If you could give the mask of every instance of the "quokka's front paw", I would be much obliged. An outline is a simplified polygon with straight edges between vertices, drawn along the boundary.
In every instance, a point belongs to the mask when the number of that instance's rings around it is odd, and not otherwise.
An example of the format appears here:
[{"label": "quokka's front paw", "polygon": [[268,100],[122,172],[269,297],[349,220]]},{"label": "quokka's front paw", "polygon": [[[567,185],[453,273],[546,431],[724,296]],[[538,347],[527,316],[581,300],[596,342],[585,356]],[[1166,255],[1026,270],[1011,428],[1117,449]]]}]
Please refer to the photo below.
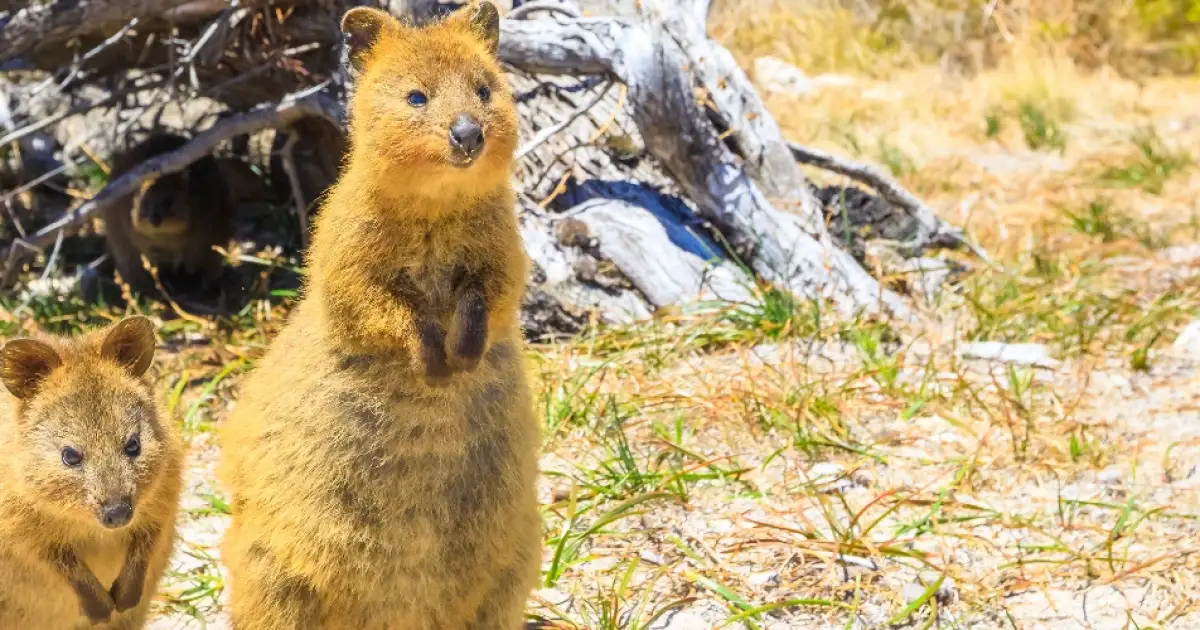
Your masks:
[{"label": "quokka's front paw", "polygon": [[440,325],[435,322],[426,322],[420,328],[420,350],[415,356],[414,367],[416,372],[421,375],[426,385],[432,387],[446,387],[449,383],[454,372],[448,363],[445,348],[445,334]]},{"label": "quokka's front paw", "polygon": [[459,347],[455,347],[451,352],[448,358],[451,370],[456,373],[461,373],[470,372],[476,369],[479,365],[484,354],[482,346],[477,350],[473,349],[469,349],[465,351]]},{"label": "quokka's front paw", "polygon": [[122,574],[113,585],[110,594],[115,607],[118,612],[123,612],[137,606],[141,599],[143,592],[143,580],[134,578],[128,578]]},{"label": "quokka's front paw", "polygon": [[80,596],[79,600],[84,613],[93,625],[108,622],[115,608],[114,602],[108,594],[101,595]]},{"label": "quokka's front paw", "polygon": [[459,303],[455,313],[449,351],[449,357],[452,369],[457,372],[468,372],[474,370],[479,364],[487,349],[488,335],[488,317],[486,305],[481,292],[472,291],[465,294]]},{"label": "quokka's front paw", "polygon": [[445,366],[437,367],[439,366],[426,365],[423,380],[426,385],[435,388],[444,388],[450,385],[453,374],[451,370]]}]

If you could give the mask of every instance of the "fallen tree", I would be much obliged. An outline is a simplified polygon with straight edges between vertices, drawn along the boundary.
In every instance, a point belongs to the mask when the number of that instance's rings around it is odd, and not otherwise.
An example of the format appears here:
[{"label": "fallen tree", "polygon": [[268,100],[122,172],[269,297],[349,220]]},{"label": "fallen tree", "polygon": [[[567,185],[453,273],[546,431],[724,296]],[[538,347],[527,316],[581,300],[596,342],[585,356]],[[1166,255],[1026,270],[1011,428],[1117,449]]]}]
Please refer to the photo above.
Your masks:
[{"label": "fallen tree", "polygon": [[[594,315],[611,322],[645,317],[658,308],[709,298],[737,301],[751,299],[756,286],[766,283],[805,299],[826,299],[844,315],[864,312],[909,318],[906,302],[871,276],[826,226],[833,208],[820,202],[799,163],[840,173],[878,191],[900,236],[896,250],[911,257],[931,248],[963,246],[962,234],[939,220],[923,203],[877,169],[788,143],[730,52],[706,36],[707,1],[642,0],[635,5],[606,5],[603,16],[586,18],[576,5],[542,0],[518,6],[503,23],[499,57],[509,67],[522,119],[518,180],[523,236],[535,267],[526,316],[535,331],[572,330]],[[313,0],[285,3],[208,0],[143,0],[135,2],[93,0],[86,3],[54,3],[20,10],[0,25],[0,68],[40,75],[11,88],[17,106],[5,122],[4,144],[19,143],[94,113],[159,124],[166,104],[205,96],[221,110],[187,146],[142,165],[31,233],[20,228],[5,250],[5,285],[31,270],[30,259],[86,224],[101,205],[162,174],[178,171],[205,154],[249,135],[265,136],[266,151],[257,158],[304,226],[314,201],[334,176],[344,145],[342,103],[350,86],[338,53],[338,17],[351,3]],[[450,8],[425,0],[387,7],[394,13],[420,22]],[[62,53],[68,42],[80,42],[68,60]],[[112,143],[91,153],[117,149],[119,133]],[[72,143],[57,132],[63,148]]]}]

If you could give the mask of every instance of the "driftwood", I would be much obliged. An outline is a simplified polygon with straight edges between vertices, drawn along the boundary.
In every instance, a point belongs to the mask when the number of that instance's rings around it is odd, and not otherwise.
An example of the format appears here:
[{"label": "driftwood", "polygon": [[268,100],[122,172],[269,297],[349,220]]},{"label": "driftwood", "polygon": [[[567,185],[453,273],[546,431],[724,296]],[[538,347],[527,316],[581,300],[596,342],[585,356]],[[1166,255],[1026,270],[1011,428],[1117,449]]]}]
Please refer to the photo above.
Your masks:
[{"label": "driftwood", "polygon": [[[590,320],[625,321],[649,316],[655,309],[702,300],[752,300],[759,283],[770,283],[804,298],[825,298],[846,315],[867,311],[908,318],[907,303],[870,276],[826,226],[827,210],[802,172],[799,163],[845,175],[877,190],[884,202],[914,225],[900,251],[913,256],[931,247],[962,246],[962,234],[938,220],[928,207],[878,170],[789,144],[731,54],[706,36],[707,1],[623,0],[585,4],[539,0],[517,6],[503,23],[499,57],[509,68],[522,120],[517,177],[523,238],[535,265],[525,323],[537,331],[577,329]],[[37,68],[50,73],[41,83],[69,94],[75,85],[103,85],[102,95],[57,111],[60,119],[126,102],[131,91],[169,90],[180,97],[209,96],[229,111],[182,149],[149,162],[109,184],[94,197],[29,235],[6,245],[5,278],[15,278],[32,252],[42,251],[81,224],[103,204],[134,189],[141,181],[179,170],[228,139],[266,129],[277,130],[265,167],[304,225],[308,211],[335,174],[344,143],[341,102],[349,80],[338,63],[338,16],[352,2],[304,1],[281,3],[214,0],[90,0],[26,8],[0,21],[0,68]],[[454,7],[431,0],[383,3],[393,13],[420,22]],[[1,131],[15,141],[58,123],[58,118],[27,116]],[[66,62],[59,51],[69,42],[79,44]]]},{"label": "driftwood", "polygon": [[845,314],[882,307],[896,314],[908,314],[900,299],[885,290],[829,238],[818,204],[773,121],[728,52],[708,39],[691,14],[655,0],[641,2],[642,20],[555,18],[536,21],[504,21],[499,55],[505,62],[534,73],[613,74],[629,88],[630,110],[649,151],[662,163],[703,218],[713,224],[735,251],[758,275],[803,297],[829,297]]}]

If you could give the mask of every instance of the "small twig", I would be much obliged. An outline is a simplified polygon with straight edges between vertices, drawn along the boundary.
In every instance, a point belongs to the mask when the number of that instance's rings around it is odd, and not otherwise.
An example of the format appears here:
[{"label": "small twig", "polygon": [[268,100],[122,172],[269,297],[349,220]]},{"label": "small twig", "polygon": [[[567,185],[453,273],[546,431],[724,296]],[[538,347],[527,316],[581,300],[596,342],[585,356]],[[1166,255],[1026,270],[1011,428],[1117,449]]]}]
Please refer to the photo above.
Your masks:
[{"label": "small twig", "polygon": [[542,130],[526,144],[518,149],[514,159],[519,160],[571,124],[581,116],[594,107],[605,97],[613,84],[611,79],[593,98],[574,110],[562,121]]},{"label": "small twig", "polygon": [[58,85],[59,89],[63,89],[75,79],[83,69],[87,62],[94,58],[102,52],[124,38],[131,30],[135,28],[139,20],[135,17],[116,33],[106,39],[83,55],[77,62],[73,64],[69,73]]},{"label": "small twig", "polygon": [[74,161],[70,161],[38,177],[19,187],[7,192],[0,198],[0,202],[7,203],[22,194],[53,178],[71,168],[77,166],[88,158],[85,156],[75,158]]},{"label": "small twig", "polygon": [[961,230],[954,228],[939,220],[930,208],[893,179],[872,165],[836,156],[789,141],[788,145],[794,159],[799,162],[840,174],[875,189],[884,200],[906,211],[920,222],[925,227],[927,243],[917,243],[917,250],[936,245],[966,247],[987,264],[994,265],[990,257],[983,249],[971,242]]},{"label": "small twig", "polygon": [[39,253],[42,250],[35,248],[30,245],[23,239],[15,239],[12,244],[6,256],[6,264],[3,276],[0,279],[0,286],[6,287],[10,286],[12,277],[15,275],[21,259],[25,253]]},{"label": "small twig", "polygon": [[[60,231],[54,247],[45,267],[40,277],[40,282],[45,282],[56,266],[58,258],[64,238],[64,233]],[[22,304],[12,311],[13,315],[18,314],[26,308],[32,300],[34,296],[33,291],[29,291]]]},{"label": "small twig", "polygon": [[189,72],[195,74],[195,66],[198,61],[202,65],[208,65],[214,62],[213,56],[222,54],[226,47],[224,40],[227,34],[241,22],[251,11],[246,8],[239,8],[239,0],[232,0],[226,10],[213,21],[197,41],[190,47],[182,62],[189,67]]},{"label": "small twig", "polygon": [[559,196],[566,191],[566,184],[571,175],[571,169],[567,169],[555,187],[547,197],[537,204],[540,209],[544,209]]},{"label": "small twig", "polygon": [[[84,65],[101,52],[120,40],[138,24],[138,18],[134,18],[116,33],[88,51],[84,55],[72,64],[67,75],[57,86],[60,90],[69,84],[82,70]],[[31,88],[24,97],[22,102],[18,107],[18,114],[24,115],[30,106],[35,102],[35,97],[55,83],[55,75],[51,75]]]},{"label": "small twig", "polygon": [[554,13],[558,13],[567,17],[576,19],[582,17],[580,10],[572,4],[565,3],[559,0],[533,0],[535,1],[525,3],[509,12],[504,18],[513,20],[524,19],[530,14],[540,11]]},{"label": "small twig", "polygon": [[323,84],[287,98],[277,104],[260,107],[248,112],[220,120],[176,151],[160,155],[141,164],[105,186],[96,196],[40,230],[29,239],[17,239],[9,246],[3,286],[7,286],[21,260],[20,247],[37,251],[49,245],[60,230],[74,229],[99,209],[120,198],[130,194],[144,181],[180,172],[215,149],[218,144],[236,136],[251,134],[265,128],[285,128],[306,117],[320,117],[340,126],[340,107],[333,99],[321,93]]},{"label": "small twig", "polygon": [[164,285],[161,281],[157,268],[149,261],[148,257],[143,254],[140,258],[144,269],[150,274],[154,283],[156,288],[171,308],[183,319],[209,327],[211,323],[198,316],[193,315],[178,304],[169,293]]},{"label": "small twig", "polygon": [[81,143],[79,146],[80,151],[90,160],[98,166],[106,177],[111,173],[111,165],[106,161],[95,153],[86,143]]},{"label": "small twig", "polygon": [[282,149],[281,157],[284,169],[289,179],[293,200],[294,207],[300,227],[302,247],[307,247],[309,236],[308,229],[307,204],[304,196],[294,158],[294,148],[300,137],[298,132],[293,129],[289,129],[285,143]]},{"label": "small twig", "polygon": [[227,23],[234,22],[230,18],[237,9],[238,0],[231,0],[228,7],[215,19],[212,22],[195,42],[189,46],[187,52],[181,61],[184,64],[192,64],[207,45]]},{"label": "small twig", "polygon": [[0,203],[3,203],[5,211],[12,223],[18,234],[19,238],[26,238],[27,234],[22,223],[13,208],[12,199],[6,196]]},{"label": "small twig", "polygon": [[612,112],[606,121],[600,125],[589,139],[588,144],[596,142],[609,128],[613,124],[623,108],[628,92],[628,86],[622,83],[617,101]]},{"label": "small twig", "polygon": [[[628,90],[627,85],[621,84],[620,93],[616,104],[608,119],[602,124],[598,126],[596,130],[588,140],[576,143],[564,149],[558,153],[549,161],[541,174],[530,188],[535,189],[541,184],[559,162],[568,154],[572,153],[577,149],[588,146],[592,146],[608,129],[615,121],[622,109]],[[574,165],[567,170],[569,175]]]},{"label": "small twig", "polygon": [[248,70],[239,73],[234,76],[206,89],[203,95],[211,98],[215,98],[226,90],[235,85],[240,84],[276,67],[278,62],[282,59],[319,49],[321,45],[317,43],[311,43],[272,52],[265,61]]}]

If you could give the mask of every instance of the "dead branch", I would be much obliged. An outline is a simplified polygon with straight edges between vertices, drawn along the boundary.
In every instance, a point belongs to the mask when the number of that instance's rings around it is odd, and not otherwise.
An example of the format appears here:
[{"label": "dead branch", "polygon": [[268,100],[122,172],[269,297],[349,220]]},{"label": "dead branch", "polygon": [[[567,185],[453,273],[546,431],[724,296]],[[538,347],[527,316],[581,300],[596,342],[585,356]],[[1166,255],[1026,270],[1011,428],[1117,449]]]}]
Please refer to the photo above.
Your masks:
[{"label": "dead branch", "polygon": [[612,86],[612,81],[608,81],[591,100],[585,103],[559,122],[542,130],[533,138],[518,149],[514,158],[518,161],[556,134],[572,124],[578,118],[593,108],[605,97]]},{"label": "dead branch", "polygon": [[60,89],[70,84],[82,71],[85,65],[90,61],[110,47],[121,40],[133,30],[139,22],[138,18],[133,18],[127,24],[114,34],[107,38],[80,57],[71,67],[64,78],[58,84]]},{"label": "dead branch", "polygon": [[[642,20],[636,23],[618,19],[503,21],[500,53],[502,60],[523,70],[550,74],[613,74],[628,86],[632,114],[649,150],[666,168],[702,216],[720,230],[735,251],[761,277],[806,298],[827,297],[845,314],[882,309],[907,318],[909,311],[899,298],[883,288],[829,238],[818,204],[771,117],[751,90],[738,89],[749,83],[726,50],[710,40],[691,15],[676,11],[659,0],[641,1]],[[733,150],[725,141],[734,135]]]},{"label": "dead branch", "polygon": [[105,205],[134,192],[142,182],[165,175],[180,172],[197,160],[211,153],[220,143],[238,136],[254,133],[262,129],[287,127],[305,118],[314,117],[338,124],[341,118],[340,107],[328,96],[314,88],[278,103],[219,120],[180,149],[148,160],[121,177],[109,183],[94,197],[40,230],[28,239],[18,239],[10,246],[7,256],[8,266],[3,277],[11,278],[16,265],[20,265],[24,256],[20,252],[41,250],[55,240],[61,231],[72,231]]},{"label": "dead branch", "polygon": [[300,138],[299,133],[293,129],[289,129],[286,141],[282,149],[282,161],[290,185],[293,202],[300,228],[300,234],[302,246],[307,247],[309,238],[308,227],[308,208],[301,184],[300,177],[295,164],[294,149]]},{"label": "dead branch", "polygon": [[0,27],[0,63],[10,61],[25,55],[41,47],[61,45],[74,38],[90,34],[109,25],[129,22],[133,19],[155,17],[189,3],[193,0],[82,0],[77,2],[51,2],[25,7]]},{"label": "dead branch", "polygon": [[[64,232],[60,231],[54,245],[54,247],[40,278],[40,282],[45,282],[53,271],[57,263],[58,258],[64,239]],[[20,305],[12,311],[14,314],[19,313],[27,307],[34,297],[34,293],[30,292]]]},{"label": "dead branch", "polygon": [[871,165],[840,157],[791,142],[788,145],[793,156],[798,162],[840,174],[872,188],[889,203],[905,211],[917,220],[920,232],[910,241],[900,245],[905,255],[917,255],[930,247],[953,247],[966,246],[988,263],[990,259],[983,250],[968,242],[962,231],[939,220],[930,208],[881,170]]},{"label": "dead branch", "polygon": [[504,18],[513,20],[524,19],[535,12],[543,12],[556,13],[571,18],[577,18],[582,17],[578,7],[572,3],[566,3],[559,0],[533,0],[535,1],[525,3],[509,12]]}]

